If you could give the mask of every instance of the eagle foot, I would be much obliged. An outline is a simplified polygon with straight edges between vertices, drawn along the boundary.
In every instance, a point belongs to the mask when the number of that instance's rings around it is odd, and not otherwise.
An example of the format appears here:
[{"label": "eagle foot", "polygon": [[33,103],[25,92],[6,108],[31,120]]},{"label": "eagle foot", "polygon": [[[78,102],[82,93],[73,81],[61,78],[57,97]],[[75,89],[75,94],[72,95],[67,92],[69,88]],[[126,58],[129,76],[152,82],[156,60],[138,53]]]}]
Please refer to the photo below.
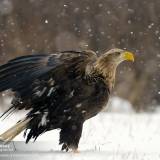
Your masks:
[{"label": "eagle foot", "polygon": [[68,152],[69,148],[67,144],[65,142],[62,146],[61,150],[64,151]]},{"label": "eagle foot", "polygon": [[73,146],[68,146],[65,142],[62,146],[61,150],[64,151],[68,152],[70,150],[74,153],[79,153],[78,149],[77,148]]}]

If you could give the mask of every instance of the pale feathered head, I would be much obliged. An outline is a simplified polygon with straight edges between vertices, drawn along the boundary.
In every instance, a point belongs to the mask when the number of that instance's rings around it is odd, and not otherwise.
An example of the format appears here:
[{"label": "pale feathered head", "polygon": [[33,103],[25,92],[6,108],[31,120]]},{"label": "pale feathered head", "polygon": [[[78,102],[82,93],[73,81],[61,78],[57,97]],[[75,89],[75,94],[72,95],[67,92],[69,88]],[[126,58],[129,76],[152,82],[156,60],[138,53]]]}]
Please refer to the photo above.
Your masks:
[{"label": "pale feathered head", "polygon": [[99,60],[104,63],[112,63],[116,65],[120,64],[122,62],[127,60],[128,61],[134,61],[134,57],[133,53],[120,49],[116,48],[114,49],[112,49],[108,51],[99,57]]},{"label": "pale feathered head", "polygon": [[95,68],[99,74],[100,74],[104,77],[106,82],[109,86],[110,89],[113,88],[114,84],[115,78],[116,69],[119,64],[124,61],[132,61],[132,62],[134,61],[134,57],[133,53],[120,49],[114,48],[116,49],[112,49],[106,52],[102,55],[100,56],[96,62]]}]

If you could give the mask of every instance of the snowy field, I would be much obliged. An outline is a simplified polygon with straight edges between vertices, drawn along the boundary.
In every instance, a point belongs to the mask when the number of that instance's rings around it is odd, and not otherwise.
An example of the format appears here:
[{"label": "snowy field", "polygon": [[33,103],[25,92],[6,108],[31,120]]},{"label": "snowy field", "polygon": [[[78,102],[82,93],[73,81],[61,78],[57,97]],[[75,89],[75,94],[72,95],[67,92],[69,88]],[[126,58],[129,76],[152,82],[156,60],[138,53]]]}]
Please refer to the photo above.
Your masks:
[{"label": "snowy field", "polygon": [[[115,112],[116,105],[120,105],[120,101],[114,98],[114,108],[112,105],[114,112],[102,113],[95,117],[87,121],[84,125],[83,134],[80,142],[79,149],[80,153],[77,154],[73,153],[66,153],[60,151],[61,146],[58,145],[58,135],[59,131],[51,131],[44,134],[40,137],[37,142],[33,143],[31,142],[27,145],[23,142],[16,142],[10,144],[14,146],[14,151],[9,152],[0,152],[0,160],[11,159],[27,159],[34,158],[32,159],[59,160],[160,160],[160,114],[143,114],[145,113],[137,114],[134,113],[126,102],[123,103],[123,106],[127,106],[129,107],[122,107],[124,112],[120,113]],[[23,117],[22,112],[19,116],[15,115],[10,117],[6,120],[0,122],[0,134],[5,130],[11,126],[21,117]],[[23,141],[23,136],[22,134],[15,138],[15,141]]]}]

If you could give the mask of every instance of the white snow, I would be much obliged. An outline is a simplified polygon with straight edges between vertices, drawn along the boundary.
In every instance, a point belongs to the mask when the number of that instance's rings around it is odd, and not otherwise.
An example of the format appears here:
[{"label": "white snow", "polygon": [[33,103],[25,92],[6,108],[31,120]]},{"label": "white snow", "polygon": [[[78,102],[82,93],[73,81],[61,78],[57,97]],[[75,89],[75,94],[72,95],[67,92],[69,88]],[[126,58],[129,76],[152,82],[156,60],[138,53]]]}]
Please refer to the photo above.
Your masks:
[{"label": "white snow", "polygon": [[[124,105],[125,107],[121,113],[117,113],[120,111],[112,112],[104,112],[89,120],[85,122],[83,129],[82,137],[80,141],[79,148],[80,153],[77,154],[73,153],[66,153],[60,151],[61,146],[58,145],[58,136],[59,130],[50,131],[40,136],[35,143],[30,142],[29,144],[22,143],[22,141],[20,146],[15,142],[16,151],[11,153],[13,157],[24,157],[41,159],[50,160],[52,159],[57,160],[96,160],[160,160],[160,113],[156,113],[152,114],[147,113],[135,114],[131,108],[130,103],[122,100],[116,97],[114,97],[110,106],[116,106],[122,109]],[[10,117],[4,121],[0,121],[0,133],[13,125],[16,121],[24,116],[24,113],[20,112],[19,116],[15,115]],[[19,141],[24,140],[22,134],[15,138],[15,141]],[[5,155],[0,153],[0,158]]]},{"label": "white snow", "polygon": [[83,105],[80,103],[79,103],[74,107],[79,108]]},{"label": "white snow", "polygon": [[125,113],[134,113],[134,111],[131,103],[128,101],[118,97],[113,96],[115,97],[111,97],[109,101],[108,106],[107,105],[106,109],[108,112]]},{"label": "white snow", "polygon": [[130,20],[128,20],[128,24],[131,24],[133,22]]},{"label": "white snow", "polygon": [[48,20],[45,20],[45,23],[48,24]]},{"label": "white snow", "polygon": [[72,90],[69,95],[69,98],[72,98],[74,94],[74,90]]},{"label": "white snow", "polygon": [[48,97],[49,97],[54,89],[54,87],[51,87],[51,88],[48,93],[47,96]]},{"label": "white snow", "polygon": [[47,123],[47,118],[48,112],[44,112],[43,114],[44,114],[42,118],[40,123],[39,124],[39,128],[41,126],[45,126]]}]

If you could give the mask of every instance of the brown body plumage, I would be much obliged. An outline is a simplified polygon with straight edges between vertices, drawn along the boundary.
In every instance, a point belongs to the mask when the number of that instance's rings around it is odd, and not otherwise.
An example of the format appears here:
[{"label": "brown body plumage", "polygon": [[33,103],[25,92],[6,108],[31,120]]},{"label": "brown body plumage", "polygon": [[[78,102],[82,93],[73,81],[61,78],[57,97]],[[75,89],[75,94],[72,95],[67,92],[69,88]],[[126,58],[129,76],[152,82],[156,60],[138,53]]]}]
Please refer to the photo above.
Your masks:
[{"label": "brown body plumage", "polygon": [[86,51],[80,52],[72,51],[68,51],[47,55],[30,55],[16,58],[1,66],[0,67],[0,90],[1,92],[10,88],[15,94],[11,108],[2,115],[13,112],[13,110],[27,109],[31,109],[24,119],[0,136],[0,139],[4,141],[9,141],[11,140],[24,129],[30,129],[26,141],[27,142],[32,138],[36,139],[41,134],[50,130],[60,128],[61,130],[59,143],[62,144],[62,150],[77,149],[82,130],[83,124],[86,120],[94,116],[102,110],[107,103],[111,91],[114,85],[116,70],[118,64],[125,60],[134,60],[133,55],[130,53],[120,49],[113,49],[98,57],[94,51]]}]

